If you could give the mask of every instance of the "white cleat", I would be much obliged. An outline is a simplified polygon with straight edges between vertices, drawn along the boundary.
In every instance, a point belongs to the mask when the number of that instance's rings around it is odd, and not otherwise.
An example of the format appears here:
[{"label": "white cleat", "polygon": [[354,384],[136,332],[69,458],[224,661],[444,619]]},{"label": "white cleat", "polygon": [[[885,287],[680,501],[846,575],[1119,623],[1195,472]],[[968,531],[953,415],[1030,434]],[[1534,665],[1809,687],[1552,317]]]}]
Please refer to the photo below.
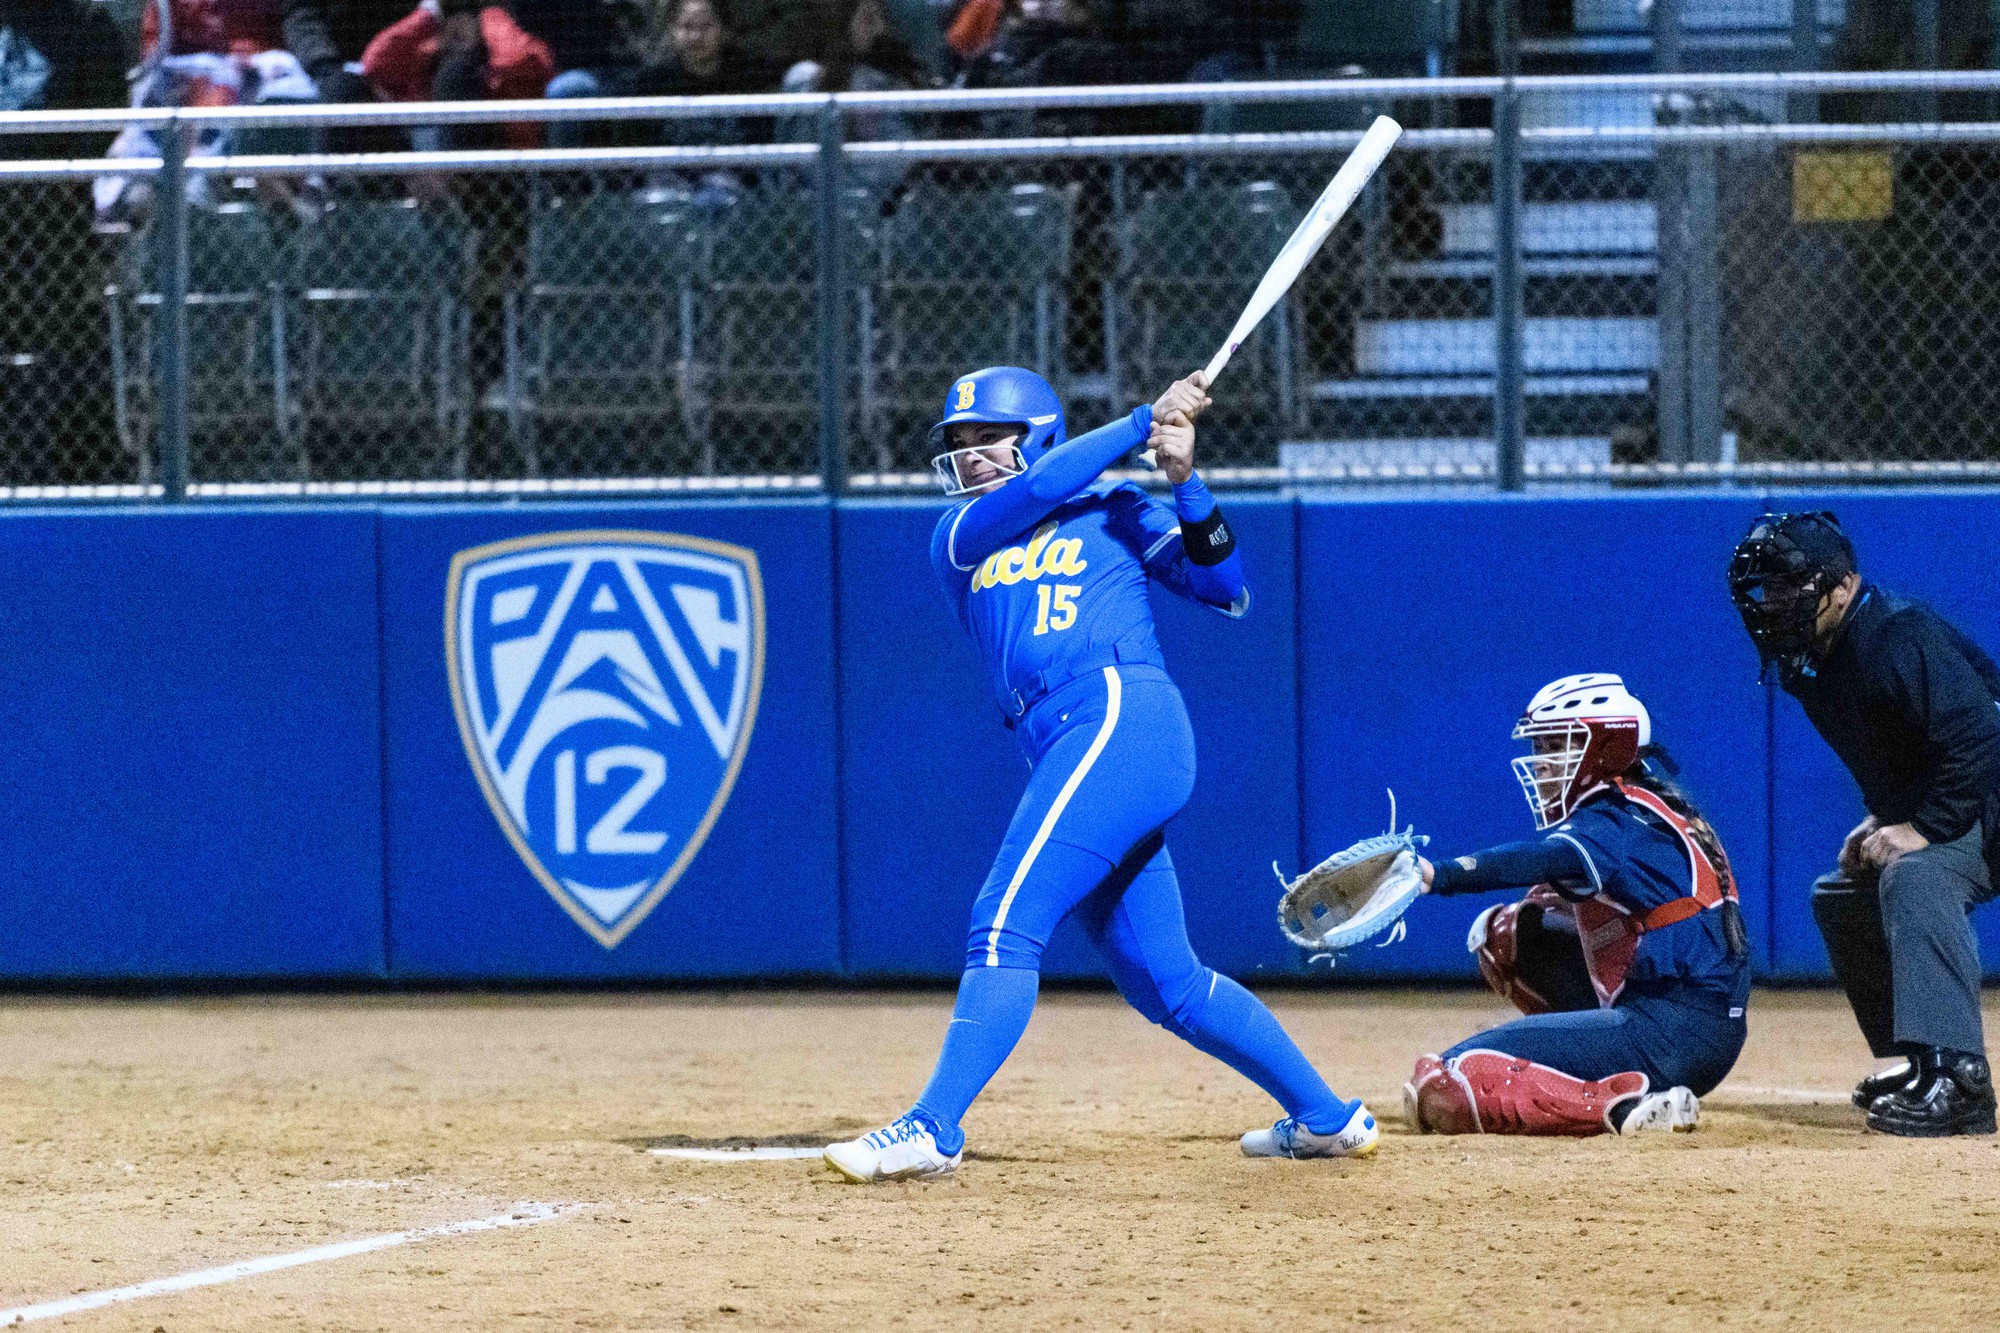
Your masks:
[{"label": "white cleat", "polygon": [[1690,1132],[1697,1128],[1699,1115],[1699,1101],[1687,1087],[1674,1087],[1643,1096],[1625,1118],[1619,1130],[1619,1135],[1628,1137],[1651,1132]]},{"label": "white cleat", "polygon": [[1319,1134],[1288,1118],[1277,1121],[1271,1128],[1254,1130],[1243,1135],[1239,1142],[1245,1156],[1299,1159],[1311,1158],[1366,1157],[1376,1152],[1379,1136],[1376,1120],[1366,1108],[1357,1104],[1357,1109],[1343,1128],[1331,1134]]},{"label": "white cleat", "polygon": [[939,1150],[935,1136],[925,1123],[907,1114],[890,1125],[853,1140],[832,1144],[823,1151],[825,1164],[852,1182],[865,1183],[942,1178],[955,1172],[962,1158],[962,1151],[946,1155]]}]

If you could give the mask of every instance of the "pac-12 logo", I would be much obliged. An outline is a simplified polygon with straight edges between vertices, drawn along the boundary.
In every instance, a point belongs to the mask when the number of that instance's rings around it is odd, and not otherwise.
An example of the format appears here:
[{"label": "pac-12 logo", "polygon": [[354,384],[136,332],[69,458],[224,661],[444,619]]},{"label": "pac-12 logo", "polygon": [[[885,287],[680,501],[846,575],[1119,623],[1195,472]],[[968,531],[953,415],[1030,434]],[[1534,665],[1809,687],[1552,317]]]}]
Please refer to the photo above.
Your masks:
[{"label": "pac-12 logo", "polygon": [[460,551],[452,561],[447,589],[445,637],[453,702],[465,748],[495,816],[530,871],[579,925],[608,949],[624,939],[668,892],[699,850],[730,794],[751,734],[761,690],[765,626],[760,568],[751,549],[698,538],[640,531],[575,531],[515,539]]}]

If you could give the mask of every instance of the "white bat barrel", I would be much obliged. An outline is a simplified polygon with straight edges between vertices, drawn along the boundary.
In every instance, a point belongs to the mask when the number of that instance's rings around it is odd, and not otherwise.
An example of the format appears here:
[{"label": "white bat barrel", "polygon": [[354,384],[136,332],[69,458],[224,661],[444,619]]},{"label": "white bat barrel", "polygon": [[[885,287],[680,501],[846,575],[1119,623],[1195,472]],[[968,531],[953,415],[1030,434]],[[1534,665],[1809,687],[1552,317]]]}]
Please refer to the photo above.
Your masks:
[{"label": "white bat barrel", "polygon": [[1205,369],[1211,386],[1237,350],[1264,317],[1281,300],[1384,161],[1401,134],[1402,127],[1388,116],[1378,116],[1271,264],[1224,343]]}]

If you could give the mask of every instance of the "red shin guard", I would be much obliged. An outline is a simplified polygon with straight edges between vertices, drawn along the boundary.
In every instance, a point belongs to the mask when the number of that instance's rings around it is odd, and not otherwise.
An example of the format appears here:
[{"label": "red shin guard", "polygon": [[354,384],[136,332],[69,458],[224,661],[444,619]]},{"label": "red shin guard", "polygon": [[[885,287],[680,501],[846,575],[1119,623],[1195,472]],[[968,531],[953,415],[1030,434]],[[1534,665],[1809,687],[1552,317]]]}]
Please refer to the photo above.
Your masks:
[{"label": "red shin guard", "polygon": [[1494,1051],[1473,1050],[1444,1063],[1431,1054],[1418,1059],[1408,1091],[1418,1129],[1441,1134],[1486,1133],[1585,1137],[1610,1131],[1606,1115],[1617,1102],[1646,1092],[1648,1077],[1638,1072],[1621,1073],[1596,1082],[1578,1079],[1542,1065]]}]

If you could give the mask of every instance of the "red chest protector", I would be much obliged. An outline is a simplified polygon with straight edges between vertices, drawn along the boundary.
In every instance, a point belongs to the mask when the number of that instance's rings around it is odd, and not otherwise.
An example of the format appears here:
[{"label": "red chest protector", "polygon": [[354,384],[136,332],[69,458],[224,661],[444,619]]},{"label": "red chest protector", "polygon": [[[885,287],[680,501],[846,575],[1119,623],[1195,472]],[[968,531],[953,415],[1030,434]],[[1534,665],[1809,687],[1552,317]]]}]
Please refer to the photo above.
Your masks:
[{"label": "red chest protector", "polygon": [[1690,863],[1693,894],[1668,901],[1639,916],[1602,893],[1568,904],[1573,911],[1589,975],[1601,1007],[1611,1008],[1622,991],[1642,934],[1682,921],[1737,899],[1735,883],[1726,865],[1717,866],[1698,841],[1688,820],[1654,792],[1620,780],[1613,784],[1622,796],[1658,816],[1679,837]]}]

